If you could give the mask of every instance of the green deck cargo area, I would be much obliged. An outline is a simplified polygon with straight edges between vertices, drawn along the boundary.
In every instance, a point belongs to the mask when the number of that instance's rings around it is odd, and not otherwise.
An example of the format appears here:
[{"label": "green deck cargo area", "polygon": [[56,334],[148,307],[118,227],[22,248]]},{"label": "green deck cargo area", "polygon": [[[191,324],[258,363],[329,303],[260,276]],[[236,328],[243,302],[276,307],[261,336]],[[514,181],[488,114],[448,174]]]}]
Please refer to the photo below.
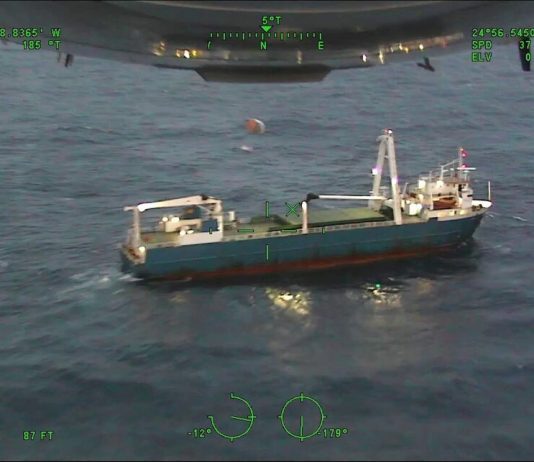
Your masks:
[{"label": "green deck cargo area", "polygon": [[[312,209],[308,211],[308,227],[317,227],[355,223],[386,221],[388,218],[381,213],[363,207],[358,208],[318,209]],[[292,215],[288,217],[282,217],[278,215],[271,215],[268,219],[264,216],[258,216],[254,217],[247,223],[239,223],[237,228],[225,226],[224,235],[229,236],[237,234],[249,234],[253,232],[254,234],[285,230],[294,230],[302,228],[302,211],[299,209],[299,216]],[[148,244],[177,243],[179,238],[177,233],[167,233],[159,231],[151,231],[145,230],[141,235],[143,242]]]},{"label": "green deck cargo area", "polygon": [[[365,207],[359,208],[318,209],[308,208],[308,226],[311,227],[357,223],[376,221],[384,221],[388,219],[382,214]],[[292,215],[285,219],[292,225],[302,226],[302,216],[297,217]]]},{"label": "green deck cargo area", "polygon": [[[314,209],[308,211],[308,227],[317,227],[355,223],[385,221],[389,218],[380,213],[364,207],[360,208]],[[300,229],[302,226],[302,213],[299,209],[299,216],[292,215],[288,217],[281,217],[278,215],[271,215],[268,219],[264,216],[259,216],[253,217],[249,223],[239,223],[238,230],[232,229],[225,230],[225,234],[230,234],[239,233],[240,228],[245,234],[247,229],[253,229],[255,233],[261,233],[275,231]]]}]

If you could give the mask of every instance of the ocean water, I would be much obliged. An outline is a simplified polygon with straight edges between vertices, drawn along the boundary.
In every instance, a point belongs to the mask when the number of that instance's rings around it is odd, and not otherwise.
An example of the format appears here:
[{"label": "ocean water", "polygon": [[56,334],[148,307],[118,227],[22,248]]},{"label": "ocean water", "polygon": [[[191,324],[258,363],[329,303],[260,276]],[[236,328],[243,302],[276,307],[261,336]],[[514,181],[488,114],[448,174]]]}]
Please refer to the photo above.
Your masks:
[{"label": "ocean water", "polygon": [[[336,71],[320,83],[273,85],[206,83],[193,73],[152,68],[77,57],[70,69],[57,65],[55,54],[0,47],[0,224],[0,459],[23,460],[151,459],[168,460],[357,460],[532,459],[534,455],[534,291],[532,282],[534,169],[532,76],[521,72],[515,48],[497,47],[493,63],[471,64],[469,52],[434,60],[436,73],[425,72],[410,62],[378,69]],[[309,192],[365,194],[371,186],[370,169],[376,157],[375,139],[385,126],[395,130],[400,182],[454,157],[460,144],[469,152],[468,163],[477,167],[475,196],[486,199],[486,181],[491,180],[494,206],[471,241],[454,253],[333,271],[199,285],[183,283],[143,284],[119,273],[118,247],[132,218],[121,207],[139,202],[202,193],[218,196],[242,215],[262,214],[264,201],[270,200],[273,213],[285,213],[284,201],[297,202]],[[301,393],[317,401],[326,416],[319,434],[301,441],[285,432],[279,420],[284,404]],[[285,408],[284,423],[296,436],[313,434],[322,421],[313,401],[296,399]],[[229,393],[249,401],[256,418],[248,434],[232,442],[211,431],[210,414],[221,432],[237,436],[247,428],[247,408]],[[247,135],[243,122],[251,116],[265,121],[267,132],[260,136]],[[339,438],[330,438],[330,428],[346,429]],[[203,429],[204,438],[194,438],[194,429]]]}]

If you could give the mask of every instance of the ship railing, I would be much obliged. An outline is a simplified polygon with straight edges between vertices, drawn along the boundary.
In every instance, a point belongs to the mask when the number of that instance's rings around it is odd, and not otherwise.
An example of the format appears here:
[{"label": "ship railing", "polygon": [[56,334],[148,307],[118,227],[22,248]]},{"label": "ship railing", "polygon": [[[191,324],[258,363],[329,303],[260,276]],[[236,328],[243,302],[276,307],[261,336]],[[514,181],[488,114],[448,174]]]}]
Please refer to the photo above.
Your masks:
[{"label": "ship railing", "polygon": [[[386,221],[348,224],[340,225],[333,225],[325,226],[323,232],[323,227],[308,228],[308,233],[303,234],[319,234],[334,231],[354,229],[393,226],[396,222],[392,220]],[[281,231],[275,231],[260,233],[253,233],[246,235],[233,236],[229,237],[225,236],[222,242],[235,241],[272,237],[278,237],[292,235],[302,235],[302,229],[297,229],[290,233]],[[180,244],[175,244],[171,242],[164,242],[160,243],[146,243],[144,244],[147,249],[163,248],[176,247],[180,247]],[[412,217],[404,217],[405,223],[406,224],[419,222],[419,219]]]},{"label": "ship railing", "polygon": [[[319,234],[334,231],[354,229],[392,226],[396,223],[392,220],[388,220],[388,221],[356,223],[337,225],[330,225],[322,227],[316,227],[308,228],[308,233],[304,233],[305,234]],[[303,234],[301,229],[297,229],[290,232],[278,231],[273,231],[261,233],[252,233],[243,235],[229,236],[223,236],[223,242],[234,241],[239,241],[262,238],[273,237],[277,237]],[[161,243],[144,243],[147,249],[163,248],[176,247],[180,247],[180,244],[175,244],[171,242],[163,242]]]},{"label": "ship railing", "polygon": [[257,238],[285,236],[307,234],[319,234],[333,231],[355,229],[391,226],[396,222],[388,220],[388,221],[356,223],[337,225],[330,225],[322,227],[309,227],[307,233],[303,233],[302,229],[291,230],[291,232],[285,231],[272,231],[263,233],[232,236],[223,238],[224,241],[237,241]]},{"label": "ship railing", "polygon": [[462,166],[462,162],[460,159],[456,159],[451,161],[429,171],[422,173],[418,176],[423,177],[429,181],[433,181],[442,180],[446,178],[457,177],[463,175],[466,180],[469,174],[469,170],[461,168]]}]

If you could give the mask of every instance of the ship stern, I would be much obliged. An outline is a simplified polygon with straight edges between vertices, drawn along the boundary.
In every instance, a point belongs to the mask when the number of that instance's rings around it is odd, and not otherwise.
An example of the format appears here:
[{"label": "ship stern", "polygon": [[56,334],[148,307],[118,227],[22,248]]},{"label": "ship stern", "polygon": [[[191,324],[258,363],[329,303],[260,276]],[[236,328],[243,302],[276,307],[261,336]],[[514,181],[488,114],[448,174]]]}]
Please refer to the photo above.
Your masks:
[{"label": "ship stern", "polygon": [[145,255],[140,255],[136,254],[134,250],[130,247],[126,245],[122,245],[119,251],[121,263],[121,272],[132,275],[136,277],[142,277]]}]

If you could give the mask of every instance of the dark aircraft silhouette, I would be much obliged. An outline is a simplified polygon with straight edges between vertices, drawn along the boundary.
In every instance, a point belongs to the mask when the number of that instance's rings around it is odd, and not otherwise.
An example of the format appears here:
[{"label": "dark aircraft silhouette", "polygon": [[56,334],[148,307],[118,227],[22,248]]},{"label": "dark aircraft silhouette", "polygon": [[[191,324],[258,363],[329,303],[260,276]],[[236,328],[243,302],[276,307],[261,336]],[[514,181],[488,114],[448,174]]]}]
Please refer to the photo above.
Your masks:
[{"label": "dark aircraft silhouette", "polygon": [[[527,27],[534,32],[534,1],[466,1],[144,1],[0,1],[1,24],[9,32],[13,28],[43,28],[36,39],[41,39],[42,48],[61,52],[71,64],[73,55],[98,57],[165,68],[195,70],[204,80],[234,82],[285,82],[322,80],[331,70],[351,68],[358,69],[385,65],[404,60],[416,62],[425,57],[424,69],[433,70],[426,58],[461,50],[470,54],[473,40],[492,40],[494,45],[517,42],[518,38],[492,36],[494,28],[502,28],[508,35],[510,28]],[[530,70],[530,48],[520,48],[520,62],[522,70]],[[28,38],[10,36],[7,40],[21,43]],[[486,31],[483,37],[474,37],[474,29]],[[51,31],[60,28],[60,38]]]}]

